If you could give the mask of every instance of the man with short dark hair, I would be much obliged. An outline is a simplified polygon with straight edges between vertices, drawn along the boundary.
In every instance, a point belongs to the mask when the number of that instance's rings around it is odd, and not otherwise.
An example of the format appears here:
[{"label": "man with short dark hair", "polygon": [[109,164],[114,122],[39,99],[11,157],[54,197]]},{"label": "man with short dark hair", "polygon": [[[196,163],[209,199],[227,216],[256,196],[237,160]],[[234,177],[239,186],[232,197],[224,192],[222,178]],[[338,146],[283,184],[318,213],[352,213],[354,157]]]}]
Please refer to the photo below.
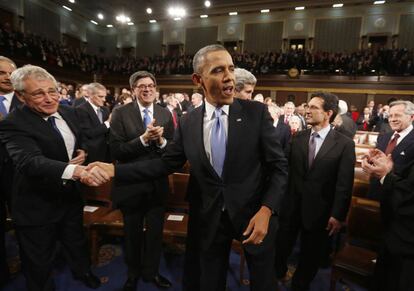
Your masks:
[{"label": "man with short dark hair", "polygon": [[4,143],[16,169],[15,173],[12,200],[12,215],[20,247],[20,256],[28,290],[33,291],[50,291],[55,290],[52,274],[58,241],[67,254],[68,262],[75,279],[82,281],[89,288],[98,288],[101,282],[90,270],[88,246],[83,227],[83,202],[76,181],[86,174],[84,166],[85,155],[80,128],[73,108],[66,106],[59,107],[59,95],[55,78],[42,68],[35,66],[27,65],[14,71],[10,78],[17,94],[24,102],[23,106],[14,110],[0,124],[0,141]]},{"label": "man with short dark hair", "polygon": [[[135,291],[139,278],[153,283],[160,287],[167,288],[172,285],[168,280],[159,274],[159,266],[162,250],[162,236],[166,198],[168,193],[168,177],[161,177],[156,179],[147,179],[143,181],[136,181],[132,184],[126,186],[115,182],[112,194],[114,204],[121,210],[124,220],[125,242],[125,259],[128,269],[128,277],[122,291]],[[131,75],[129,82],[136,100],[114,110],[111,119],[110,142],[111,153],[114,159],[120,164],[126,164],[136,161],[150,160],[158,158],[162,155],[167,145],[172,139],[174,130],[171,114],[164,108],[155,103],[156,78],[150,73],[145,71],[139,71]],[[144,220],[146,232],[144,232]]]},{"label": "man with short dark hair", "polygon": [[351,199],[354,175],[355,154],[354,143],[351,139],[332,129],[330,125],[338,112],[338,98],[333,94],[322,92],[313,93],[306,112],[306,121],[313,128],[297,133],[292,139],[289,161],[289,187],[281,214],[281,223],[284,227],[277,233],[276,273],[278,278],[283,278],[287,270],[287,259],[292,249],[298,232],[300,232],[300,253],[298,265],[292,281],[292,291],[307,290],[317,271],[321,261],[327,256],[329,237],[339,231],[346,217]]},{"label": "man with short dark hair", "polygon": [[197,278],[184,278],[199,281],[199,286],[186,286],[186,290],[217,291],[225,291],[230,251],[233,239],[237,239],[242,243],[250,273],[250,282],[252,291],[264,291],[273,290],[277,287],[274,276],[274,238],[277,225],[277,215],[280,210],[280,201],[284,193],[287,175],[287,162],[272,125],[272,120],[265,104],[234,98],[235,83],[234,66],[231,56],[222,45],[209,45],[199,50],[195,55],[193,61],[194,72],[192,76],[194,84],[203,89],[205,98],[204,106],[192,111],[181,118],[172,143],[168,147],[161,159],[114,166],[108,164],[98,163],[90,164],[89,183],[95,185],[116,174],[115,181],[125,183],[166,175],[180,168],[188,160],[191,166],[190,181],[188,187],[188,197],[190,205],[190,218],[188,232],[188,240],[193,239],[200,259],[194,260],[194,265],[186,265],[196,269]]}]

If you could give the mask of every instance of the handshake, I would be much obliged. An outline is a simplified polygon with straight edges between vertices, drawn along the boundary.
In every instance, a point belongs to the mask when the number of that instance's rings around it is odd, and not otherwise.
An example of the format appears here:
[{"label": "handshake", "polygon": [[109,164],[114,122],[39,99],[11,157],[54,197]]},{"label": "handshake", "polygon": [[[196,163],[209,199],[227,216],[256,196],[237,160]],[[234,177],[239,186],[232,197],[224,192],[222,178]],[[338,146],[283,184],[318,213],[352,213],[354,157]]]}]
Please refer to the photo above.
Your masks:
[{"label": "handshake", "polygon": [[76,180],[80,180],[83,184],[96,187],[101,185],[109,181],[114,177],[115,173],[115,168],[113,164],[111,164],[100,162],[94,162],[85,166],[77,165],[75,169],[73,174],[72,179]]}]

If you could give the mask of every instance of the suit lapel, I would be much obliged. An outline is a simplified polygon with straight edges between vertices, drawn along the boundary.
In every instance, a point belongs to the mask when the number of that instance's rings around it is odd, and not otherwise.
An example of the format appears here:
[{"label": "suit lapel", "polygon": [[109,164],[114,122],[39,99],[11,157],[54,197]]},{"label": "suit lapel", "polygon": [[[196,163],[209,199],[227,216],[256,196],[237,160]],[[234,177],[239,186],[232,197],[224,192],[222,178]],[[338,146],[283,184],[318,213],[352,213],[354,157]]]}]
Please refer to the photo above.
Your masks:
[{"label": "suit lapel", "polygon": [[92,106],[89,102],[86,102],[85,105],[89,115],[92,120],[94,124],[94,125],[98,125],[101,124],[101,123],[97,115],[97,114]]},{"label": "suit lapel", "polygon": [[392,153],[393,157],[395,155],[400,155],[407,147],[413,143],[414,139],[414,129],[409,132],[409,133],[395,148]]},{"label": "suit lapel", "polygon": [[309,168],[308,158],[309,150],[309,142],[311,130],[309,129],[308,129],[305,134],[302,134],[296,137],[297,141],[298,146],[299,144],[300,155],[303,159],[303,165],[305,165],[306,172]]},{"label": "suit lapel", "polygon": [[331,129],[327,135],[315,158],[314,162],[312,165],[313,168],[314,166],[318,161],[320,159],[328,153],[336,144],[336,138],[335,131]]},{"label": "suit lapel", "polygon": [[132,117],[137,120],[136,122],[138,129],[139,127],[140,132],[145,130],[143,123],[143,117],[142,117],[140,109],[136,101],[133,101],[133,108],[134,108],[133,112],[131,112]]},{"label": "suit lapel", "polygon": [[223,170],[222,177],[224,177],[229,169],[228,169],[230,162],[233,158],[232,155],[237,153],[237,146],[239,145],[239,141],[238,137],[243,136],[243,122],[248,122],[242,118],[242,107],[236,98],[230,106],[229,110],[227,140],[225,160],[223,166]]},{"label": "suit lapel", "polygon": [[12,112],[13,110],[21,105],[22,105],[22,103],[18,98],[16,94],[14,94],[12,100],[10,107],[9,112]]}]

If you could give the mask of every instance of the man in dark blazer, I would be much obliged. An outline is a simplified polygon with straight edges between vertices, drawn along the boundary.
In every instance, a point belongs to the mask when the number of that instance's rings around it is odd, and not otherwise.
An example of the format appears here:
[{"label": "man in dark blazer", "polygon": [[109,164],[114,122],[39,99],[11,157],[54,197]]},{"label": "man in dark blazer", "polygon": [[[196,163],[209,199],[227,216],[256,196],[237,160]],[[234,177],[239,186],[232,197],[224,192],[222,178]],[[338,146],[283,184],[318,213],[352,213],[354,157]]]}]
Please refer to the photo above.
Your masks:
[{"label": "man in dark blazer", "polygon": [[356,122],[358,131],[359,130],[366,131],[372,131],[372,130],[375,125],[375,123],[376,115],[372,115],[370,112],[370,108],[369,107],[365,107],[363,111],[358,118]]},{"label": "man in dark blazer", "polygon": [[106,94],[106,89],[101,83],[92,83],[88,85],[88,101],[76,107],[76,112],[80,121],[80,125],[86,139],[86,143],[88,148],[87,163],[97,161],[110,162],[111,160],[108,142],[108,138],[110,125],[110,121],[109,119],[110,113],[108,108],[104,106]]},{"label": "man in dark blazer", "polygon": [[10,77],[16,92],[26,105],[14,110],[0,124],[0,140],[4,144],[16,168],[12,199],[12,217],[15,224],[17,236],[20,246],[20,256],[28,290],[55,290],[52,276],[53,264],[56,254],[58,240],[68,255],[68,261],[75,279],[81,280],[89,288],[99,288],[100,280],[91,273],[88,251],[88,246],[83,228],[83,203],[75,181],[85,174],[84,166],[85,152],[81,146],[82,140],[75,112],[71,107],[59,107],[59,97],[56,80],[46,71],[39,67],[28,65],[14,71]]},{"label": "man in dark blazer", "polygon": [[[394,172],[399,176],[414,159],[414,132],[412,123],[414,119],[414,104],[409,101],[398,100],[390,103],[389,116],[389,125],[393,131],[388,133],[378,135],[376,148],[387,154],[391,154],[394,166]],[[369,198],[379,200],[381,195],[381,190],[379,180],[373,177],[370,181],[370,185]]]},{"label": "man in dark blazer", "polygon": [[[277,276],[282,278],[286,269],[286,261],[296,237],[295,233],[300,232],[301,247],[298,265],[292,280],[292,290],[308,290],[311,282],[316,274],[321,262],[327,255],[330,236],[338,232],[346,218],[351,198],[354,175],[355,154],[354,141],[332,129],[330,125],[338,111],[338,98],[333,94],[322,92],[312,94],[306,114],[306,120],[313,128],[298,133],[293,137],[290,151],[289,188],[281,215],[284,220],[289,222],[292,230],[286,241],[279,249],[277,245],[276,262]],[[279,232],[277,236],[284,240],[284,233]]]},{"label": "man in dark blazer", "polygon": [[[140,276],[145,281],[150,281],[161,287],[167,288],[172,285],[167,279],[160,275],[158,270],[162,251],[162,235],[166,200],[168,192],[168,177],[148,180],[125,186],[116,183],[112,193],[113,202],[121,210],[124,219],[125,243],[125,258],[128,269],[128,279],[124,286],[124,291],[135,290]],[[155,78],[151,73],[144,71],[139,71],[130,76],[130,85],[136,100],[113,111],[111,122],[110,139],[110,146],[113,157],[119,164],[126,164],[134,161],[149,160],[159,158],[170,140],[172,140],[174,129],[171,113],[164,108],[154,103],[156,82]],[[144,219],[146,231],[143,233]]]},{"label": "man in dark blazer", "polygon": [[88,84],[83,84],[79,89],[81,96],[82,97],[76,98],[75,98],[72,105],[73,107],[77,107],[87,102],[88,98],[89,98],[88,93]]},{"label": "man in dark blazer", "polygon": [[[7,212],[6,203],[9,204],[12,192],[13,170],[12,162],[4,146],[0,144],[0,287],[4,285],[9,279],[9,270],[7,264],[7,259],[5,245],[5,224],[7,216]],[[16,69],[15,63],[10,59],[0,55],[0,121],[16,108],[21,105],[21,101],[16,97],[10,78],[11,73]]]},{"label": "man in dark blazer", "polygon": [[[116,173],[115,181],[126,183],[166,175],[181,167],[188,160],[191,166],[191,171],[188,192],[190,207],[190,218],[188,236],[199,242],[199,260],[193,267],[199,269],[199,288],[188,287],[188,290],[222,291],[226,289],[226,277],[229,264],[229,255],[233,238],[242,241],[250,273],[251,290],[273,290],[277,287],[274,275],[274,242],[277,225],[277,215],[280,210],[280,201],[285,190],[287,174],[287,161],[273,129],[272,120],[266,106],[261,103],[238,99],[234,99],[235,90],[234,64],[230,55],[222,45],[209,45],[199,50],[193,58],[194,73],[192,77],[194,83],[204,91],[205,104],[182,117],[172,142],[161,159],[118,165],[95,163],[89,167],[88,184],[95,185],[101,183]],[[196,227],[190,227],[191,222],[196,220]]]},{"label": "man in dark blazer", "polygon": [[282,147],[286,154],[287,157],[289,152],[289,147],[291,136],[291,131],[289,126],[279,120],[280,116],[282,112],[281,108],[274,104],[272,104],[268,106],[268,108],[269,112],[273,120],[273,125],[275,129],[279,142],[282,146]]},{"label": "man in dark blazer", "polygon": [[380,180],[381,186],[381,190],[384,194],[381,199],[381,214],[383,225],[383,238],[376,263],[374,285],[371,290],[376,291],[385,291],[392,290],[399,291],[414,290],[414,278],[413,274],[414,266],[414,173],[414,162],[412,159],[403,170],[397,175],[394,170],[396,168],[391,157],[376,149],[370,152],[369,156],[362,161],[362,168],[372,176]]}]

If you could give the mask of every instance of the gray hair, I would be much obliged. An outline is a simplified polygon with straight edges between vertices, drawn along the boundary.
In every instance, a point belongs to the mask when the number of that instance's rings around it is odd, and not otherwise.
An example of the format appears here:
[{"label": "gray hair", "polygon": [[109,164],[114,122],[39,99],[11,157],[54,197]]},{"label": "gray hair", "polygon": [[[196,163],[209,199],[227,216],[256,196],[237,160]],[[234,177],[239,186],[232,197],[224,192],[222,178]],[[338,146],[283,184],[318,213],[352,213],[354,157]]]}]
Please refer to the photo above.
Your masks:
[{"label": "gray hair", "polygon": [[408,115],[414,115],[414,103],[410,102],[412,101],[401,100],[397,100],[390,103],[389,106],[390,108],[397,105],[404,105],[405,107],[404,113]]},{"label": "gray hair", "polygon": [[106,93],[106,89],[102,84],[95,82],[93,83],[91,83],[87,86],[88,94],[92,94],[94,95],[98,93],[98,90],[105,90]]},{"label": "gray hair", "polygon": [[155,86],[156,84],[156,80],[153,74],[147,71],[137,71],[130,76],[129,81],[130,87],[132,90],[138,80],[144,78],[150,78],[154,83]]},{"label": "gray hair", "polygon": [[17,69],[12,73],[10,78],[13,86],[16,91],[21,92],[25,90],[24,85],[24,81],[28,79],[29,78],[33,78],[37,80],[51,80],[54,84],[54,85],[57,89],[57,82],[55,78],[49,73],[44,69],[40,67],[31,65],[26,65],[22,67]]},{"label": "gray hair", "polygon": [[202,64],[206,55],[211,52],[218,51],[226,51],[226,49],[224,46],[217,44],[213,44],[204,47],[197,51],[198,52],[194,55],[193,62],[193,69],[194,73],[199,74],[201,74],[201,70]]},{"label": "gray hair", "polygon": [[295,107],[295,104],[291,101],[289,101],[285,103],[284,106],[289,105],[293,105],[291,106]]},{"label": "gray hair", "polygon": [[0,62],[6,62],[10,64],[16,68],[17,68],[17,67],[15,63],[15,62],[8,58],[4,56],[0,56]]},{"label": "gray hair", "polygon": [[195,98],[193,97],[198,98],[202,99],[203,97],[203,95],[199,93],[195,93],[193,94],[192,94],[191,98]]},{"label": "gray hair", "polygon": [[235,75],[236,83],[235,88],[238,92],[242,91],[245,85],[246,84],[255,86],[257,82],[257,80],[255,76],[250,72],[242,68],[236,68],[235,71]]}]

